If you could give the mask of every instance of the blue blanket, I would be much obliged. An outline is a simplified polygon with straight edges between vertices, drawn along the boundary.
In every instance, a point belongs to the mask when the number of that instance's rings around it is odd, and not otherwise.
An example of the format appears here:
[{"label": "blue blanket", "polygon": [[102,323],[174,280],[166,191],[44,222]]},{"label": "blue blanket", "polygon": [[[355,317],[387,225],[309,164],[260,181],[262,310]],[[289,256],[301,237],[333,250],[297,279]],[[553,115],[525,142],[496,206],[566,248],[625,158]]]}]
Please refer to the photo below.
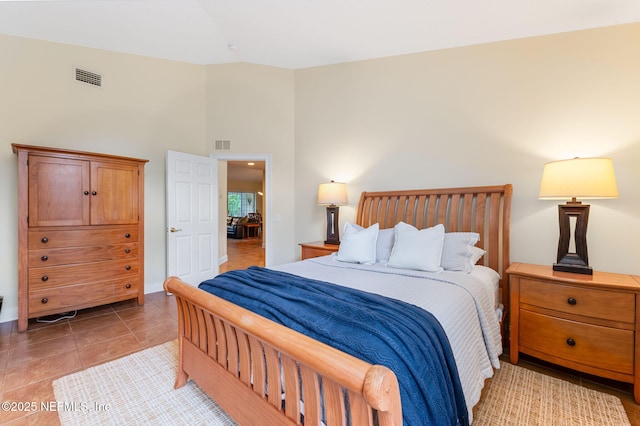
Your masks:
[{"label": "blue blanket", "polygon": [[324,282],[312,280],[286,273],[252,266],[246,270],[230,271],[200,284],[200,288],[231,302],[370,363],[385,365],[395,372],[399,382],[403,413],[404,425],[468,425],[468,413],[454,358],[447,338],[441,326],[433,315],[413,305],[389,298]]}]

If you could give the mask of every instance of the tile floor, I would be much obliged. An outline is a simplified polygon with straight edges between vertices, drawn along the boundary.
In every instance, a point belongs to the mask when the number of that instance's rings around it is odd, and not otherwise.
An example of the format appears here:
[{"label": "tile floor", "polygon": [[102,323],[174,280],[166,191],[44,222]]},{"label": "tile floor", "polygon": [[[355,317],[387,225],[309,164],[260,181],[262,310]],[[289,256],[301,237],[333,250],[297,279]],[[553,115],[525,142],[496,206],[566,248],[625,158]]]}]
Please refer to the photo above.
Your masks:
[{"label": "tile floor", "polygon": [[[162,292],[145,295],[145,305],[139,307],[133,300],[80,311],[76,317],[49,324],[30,322],[29,331],[22,333],[17,333],[17,322],[0,323],[0,401],[55,401],[51,381],[68,374],[85,369],[176,338],[177,323],[175,299]],[[633,401],[631,385],[598,379],[524,357],[518,365],[618,396],[622,400],[632,425],[640,425],[640,406]],[[259,240],[229,240],[229,261],[221,266],[221,272],[228,270],[264,264],[264,251]],[[54,425],[59,424],[56,412],[14,412],[0,411],[0,424],[23,425]]]}]

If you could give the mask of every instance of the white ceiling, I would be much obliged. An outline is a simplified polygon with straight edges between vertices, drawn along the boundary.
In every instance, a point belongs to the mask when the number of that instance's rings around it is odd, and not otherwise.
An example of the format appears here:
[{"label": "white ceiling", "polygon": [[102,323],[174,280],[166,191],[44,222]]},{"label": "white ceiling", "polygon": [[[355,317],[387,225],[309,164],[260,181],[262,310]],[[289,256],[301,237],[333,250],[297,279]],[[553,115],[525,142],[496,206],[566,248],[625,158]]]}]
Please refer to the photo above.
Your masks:
[{"label": "white ceiling", "polygon": [[8,1],[0,0],[0,33],[200,64],[244,62],[295,69],[496,41],[571,31],[640,21],[640,0],[261,0],[142,0]]}]

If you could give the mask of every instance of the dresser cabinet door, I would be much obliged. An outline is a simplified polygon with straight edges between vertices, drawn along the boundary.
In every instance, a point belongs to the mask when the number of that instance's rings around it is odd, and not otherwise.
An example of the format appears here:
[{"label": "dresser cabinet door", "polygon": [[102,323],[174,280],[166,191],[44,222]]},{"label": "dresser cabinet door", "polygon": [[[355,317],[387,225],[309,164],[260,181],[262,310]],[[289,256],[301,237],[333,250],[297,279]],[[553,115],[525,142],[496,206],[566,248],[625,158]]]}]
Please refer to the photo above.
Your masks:
[{"label": "dresser cabinet door", "polygon": [[135,224],[139,221],[138,174],[138,169],[137,165],[119,164],[106,162],[91,161],[91,225],[116,224]]},{"label": "dresser cabinet door", "polygon": [[90,221],[90,200],[89,193],[90,183],[89,178],[90,170],[89,161],[34,155],[29,155],[29,226],[71,226],[88,225]]}]

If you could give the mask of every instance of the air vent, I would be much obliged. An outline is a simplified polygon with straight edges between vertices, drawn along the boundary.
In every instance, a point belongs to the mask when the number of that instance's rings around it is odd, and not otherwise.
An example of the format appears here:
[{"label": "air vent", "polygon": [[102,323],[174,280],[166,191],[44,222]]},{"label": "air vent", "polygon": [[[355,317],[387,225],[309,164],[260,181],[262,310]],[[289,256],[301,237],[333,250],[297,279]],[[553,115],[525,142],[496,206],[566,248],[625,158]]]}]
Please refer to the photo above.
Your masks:
[{"label": "air vent", "polygon": [[230,140],[215,140],[215,150],[230,150]]},{"label": "air vent", "polygon": [[92,72],[78,68],[75,68],[75,80],[79,82],[87,84],[98,87],[102,87],[102,75]]}]

